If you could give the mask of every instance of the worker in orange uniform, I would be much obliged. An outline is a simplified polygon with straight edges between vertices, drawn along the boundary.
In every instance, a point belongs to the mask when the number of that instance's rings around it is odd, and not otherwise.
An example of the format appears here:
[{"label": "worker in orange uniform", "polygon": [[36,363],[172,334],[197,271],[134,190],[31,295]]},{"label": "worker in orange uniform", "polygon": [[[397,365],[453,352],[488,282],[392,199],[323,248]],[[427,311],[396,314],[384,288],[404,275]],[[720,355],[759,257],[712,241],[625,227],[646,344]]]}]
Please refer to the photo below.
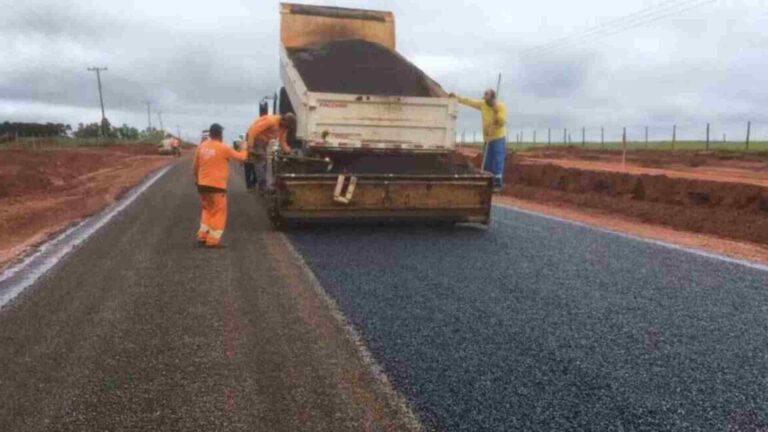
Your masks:
[{"label": "worker in orange uniform", "polygon": [[289,130],[296,127],[296,119],[295,115],[291,113],[280,115],[266,115],[260,117],[252,123],[247,133],[247,146],[253,150],[253,158],[256,170],[258,185],[260,191],[266,190],[266,170],[267,146],[271,140],[275,139],[279,140],[282,153],[286,155],[291,154],[291,149],[287,142],[287,135]]},{"label": "worker in orange uniform", "polygon": [[244,146],[239,152],[222,143],[223,129],[221,125],[214,123],[209,130],[209,139],[199,145],[194,157],[194,171],[197,187],[202,201],[202,213],[200,227],[197,236],[198,242],[212,248],[223,247],[221,240],[225,227],[227,218],[227,198],[226,193],[229,171],[229,160],[245,161],[248,154],[248,145]]}]

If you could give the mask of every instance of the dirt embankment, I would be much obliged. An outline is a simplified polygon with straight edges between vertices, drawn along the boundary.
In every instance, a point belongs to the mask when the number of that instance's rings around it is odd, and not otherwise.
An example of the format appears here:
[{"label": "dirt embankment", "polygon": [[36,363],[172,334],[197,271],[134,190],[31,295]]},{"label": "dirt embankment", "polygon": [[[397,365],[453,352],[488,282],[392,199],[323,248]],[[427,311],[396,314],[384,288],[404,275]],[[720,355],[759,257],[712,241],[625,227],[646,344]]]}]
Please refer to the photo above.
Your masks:
[{"label": "dirt embankment", "polygon": [[632,151],[627,153],[626,162],[622,162],[622,153],[618,151],[583,150],[571,147],[555,149],[534,149],[518,153],[519,158],[532,163],[549,163],[569,168],[598,171],[617,171],[635,174],[665,175],[670,177],[752,184],[768,187],[768,155],[763,153],[703,152]]},{"label": "dirt embankment", "polygon": [[0,267],[22,254],[28,249],[70,225],[101,210],[116,200],[126,191],[139,182],[148,174],[174,161],[170,156],[156,156],[156,145],[138,145],[97,148],[81,148],[61,150],[0,150]]},{"label": "dirt embankment", "polygon": [[[735,240],[768,245],[768,188],[759,183],[768,177],[763,169],[767,162],[759,156],[721,159],[716,155],[664,154],[652,155],[658,161],[652,165],[681,171],[679,175],[650,171],[642,168],[644,155],[633,154],[626,169],[622,170],[621,165],[600,167],[576,166],[561,161],[583,161],[584,155],[533,155],[526,153],[509,157],[505,171],[505,188],[502,195],[563,208],[593,210],[645,223],[666,226],[678,230],[712,235]],[[608,164],[615,164],[617,155],[596,154],[597,158]],[[698,171],[681,172],[685,166]],[[480,156],[475,156],[475,162],[479,163]],[[744,183],[738,180],[746,175]],[[733,169],[739,172],[735,178]],[[726,174],[719,170],[727,169]]]}]

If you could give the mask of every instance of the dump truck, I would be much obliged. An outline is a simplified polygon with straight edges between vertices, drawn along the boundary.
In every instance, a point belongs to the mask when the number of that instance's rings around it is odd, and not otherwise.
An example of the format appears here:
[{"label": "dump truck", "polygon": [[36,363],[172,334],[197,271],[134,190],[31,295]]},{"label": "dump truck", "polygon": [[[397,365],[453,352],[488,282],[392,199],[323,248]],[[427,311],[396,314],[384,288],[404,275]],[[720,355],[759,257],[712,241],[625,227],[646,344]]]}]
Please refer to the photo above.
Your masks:
[{"label": "dump truck", "polygon": [[267,196],[271,220],[279,226],[292,221],[361,221],[365,220],[388,221],[413,220],[446,223],[489,223],[492,197],[492,175],[477,169],[455,152],[457,104],[437,83],[396,51],[394,15],[390,12],[282,3],[280,7],[281,19],[280,72],[283,85],[278,104],[280,113],[293,112],[297,118],[297,128],[289,134],[289,144],[298,151],[290,155],[276,155],[270,161],[269,173],[271,187]]}]

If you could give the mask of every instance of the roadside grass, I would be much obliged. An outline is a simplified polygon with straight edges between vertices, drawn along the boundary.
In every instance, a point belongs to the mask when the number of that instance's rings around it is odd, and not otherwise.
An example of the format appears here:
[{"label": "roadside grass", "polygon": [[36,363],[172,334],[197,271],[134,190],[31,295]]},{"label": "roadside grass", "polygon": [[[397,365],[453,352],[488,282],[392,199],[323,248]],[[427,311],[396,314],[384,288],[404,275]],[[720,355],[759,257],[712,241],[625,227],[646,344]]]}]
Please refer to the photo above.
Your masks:
[{"label": "roadside grass", "polygon": [[[586,142],[583,146],[580,141],[567,144],[560,142],[550,144],[538,142],[539,143],[528,142],[520,143],[508,142],[506,147],[510,150],[525,150],[535,148],[539,149],[552,148],[565,148],[614,151],[619,151],[623,150],[623,143],[619,142],[606,142],[602,144],[598,142]],[[629,151],[645,150],[656,151],[707,151],[707,145],[705,141],[676,141],[673,146],[672,141],[649,141],[647,145],[644,141],[628,141],[625,148]],[[768,141],[754,141],[749,143],[748,150],[744,141],[734,142],[710,141],[708,151],[742,153],[746,152],[755,153],[768,152]],[[483,142],[457,144],[457,146],[482,148]]]}]

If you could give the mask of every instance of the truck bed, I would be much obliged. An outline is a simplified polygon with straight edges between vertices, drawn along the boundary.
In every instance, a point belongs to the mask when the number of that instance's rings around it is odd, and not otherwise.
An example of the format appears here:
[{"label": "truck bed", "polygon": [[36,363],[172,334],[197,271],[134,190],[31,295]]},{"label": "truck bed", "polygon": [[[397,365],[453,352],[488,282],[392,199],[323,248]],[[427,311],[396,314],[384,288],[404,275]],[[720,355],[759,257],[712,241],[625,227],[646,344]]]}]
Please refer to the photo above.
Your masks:
[{"label": "truck bed", "polygon": [[270,206],[270,216],[277,225],[292,221],[350,220],[454,222],[489,223],[493,176],[455,158],[455,131],[458,109],[456,101],[422,71],[395,51],[394,15],[389,12],[287,4],[281,4],[280,72],[284,87],[281,91],[281,112],[294,112],[297,118],[296,146],[305,150],[301,156],[274,156],[270,177],[273,181],[267,196]]},{"label": "truck bed", "polygon": [[381,45],[359,39],[352,39],[330,42],[312,47],[288,49],[287,52],[308,90],[312,92],[390,96],[436,97],[443,96],[424,72],[403,57]]}]

